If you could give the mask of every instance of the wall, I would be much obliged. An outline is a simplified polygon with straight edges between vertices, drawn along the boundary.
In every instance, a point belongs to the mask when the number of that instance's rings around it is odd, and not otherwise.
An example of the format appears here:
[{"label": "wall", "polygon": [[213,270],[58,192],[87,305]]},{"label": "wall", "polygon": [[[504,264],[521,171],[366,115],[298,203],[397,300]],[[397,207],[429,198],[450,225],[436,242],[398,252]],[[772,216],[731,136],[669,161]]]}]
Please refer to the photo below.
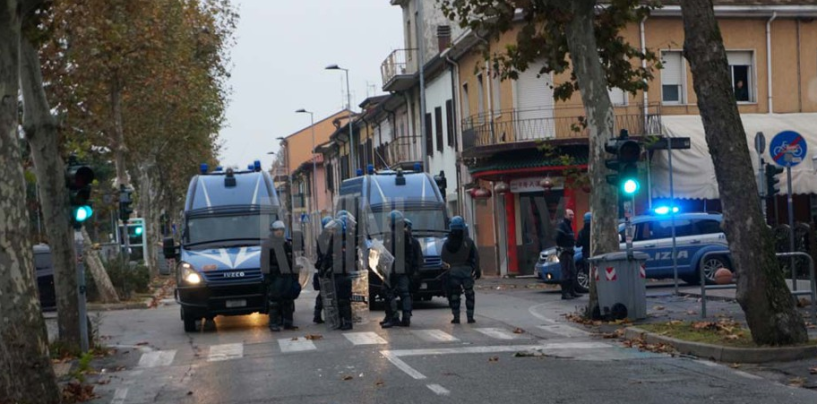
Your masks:
[{"label": "wall", "polygon": [[[427,83],[426,98],[426,111],[432,115],[432,125],[431,129],[432,137],[432,155],[429,161],[429,168],[428,172],[433,175],[437,175],[443,170],[448,183],[446,199],[449,200],[456,197],[456,167],[457,155],[453,144],[448,146],[448,118],[446,112],[446,101],[452,100],[451,80],[453,76],[447,71]],[[435,109],[440,107],[442,115],[442,139],[443,143],[442,152],[438,152],[437,141],[437,137]]]},{"label": "wall", "polygon": [[[286,137],[288,145],[287,154],[287,160],[288,172],[290,173],[296,169],[303,163],[308,161],[312,158],[313,142],[311,125]],[[336,129],[332,122],[335,118],[348,116],[348,111],[341,111],[321,120],[315,122],[314,141],[314,146],[327,142]],[[306,114],[304,114],[307,120],[310,117]]]}]

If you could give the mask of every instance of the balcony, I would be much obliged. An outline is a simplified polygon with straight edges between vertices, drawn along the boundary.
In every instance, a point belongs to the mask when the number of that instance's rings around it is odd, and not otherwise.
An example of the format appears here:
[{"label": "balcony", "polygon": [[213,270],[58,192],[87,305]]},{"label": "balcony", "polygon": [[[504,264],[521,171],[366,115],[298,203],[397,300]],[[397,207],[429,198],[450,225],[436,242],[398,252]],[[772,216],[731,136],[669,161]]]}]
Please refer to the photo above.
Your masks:
[{"label": "balcony", "polygon": [[[462,123],[463,145],[465,150],[470,148],[546,140],[581,139],[589,137],[589,130],[582,125],[585,120],[585,109],[581,106],[565,106],[556,108],[524,110],[505,110],[475,115],[464,119]],[[616,133],[621,129],[627,129],[632,137],[647,134],[656,134],[660,132],[660,113],[658,104],[648,106],[646,114],[642,104],[627,106],[615,107]]]},{"label": "balcony", "polygon": [[384,156],[390,168],[403,164],[418,162],[422,162],[420,138],[411,136],[406,136],[402,137],[398,137],[386,145],[386,156]]},{"label": "balcony", "polygon": [[383,83],[383,91],[390,92],[407,90],[414,85],[415,77],[417,70],[416,53],[416,49],[400,49],[392,52],[381,65],[381,71]]}]

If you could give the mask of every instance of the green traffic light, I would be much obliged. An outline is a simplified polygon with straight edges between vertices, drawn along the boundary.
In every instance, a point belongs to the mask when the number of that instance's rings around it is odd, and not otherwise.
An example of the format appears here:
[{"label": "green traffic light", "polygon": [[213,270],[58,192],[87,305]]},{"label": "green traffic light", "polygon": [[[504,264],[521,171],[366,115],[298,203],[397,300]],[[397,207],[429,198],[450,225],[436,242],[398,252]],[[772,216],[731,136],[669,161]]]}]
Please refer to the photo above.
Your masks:
[{"label": "green traffic light", "polygon": [[631,195],[637,192],[639,188],[639,184],[637,180],[631,179],[626,179],[624,182],[622,187],[625,194]]},{"label": "green traffic light", "polygon": [[80,206],[75,208],[73,214],[75,221],[80,223],[85,221],[93,215],[93,211],[91,207],[86,205],[87,206]]},{"label": "green traffic light", "polygon": [[135,235],[137,236],[141,236],[143,232],[143,227],[139,226],[135,228]]}]

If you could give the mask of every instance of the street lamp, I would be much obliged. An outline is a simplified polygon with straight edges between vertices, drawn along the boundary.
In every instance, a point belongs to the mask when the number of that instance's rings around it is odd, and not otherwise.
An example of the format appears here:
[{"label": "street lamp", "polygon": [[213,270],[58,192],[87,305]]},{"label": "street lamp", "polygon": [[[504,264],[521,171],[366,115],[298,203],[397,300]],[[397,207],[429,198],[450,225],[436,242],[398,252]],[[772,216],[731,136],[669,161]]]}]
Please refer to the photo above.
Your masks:
[{"label": "street lamp", "polygon": [[349,70],[344,68],[339,67],[337,64],[326,66],[326,70],[341,70],[345,71],[346,75],[347,99],[347,108],[349,112],[348,125],[350,139],[350,143],[351,175],[353,176],[357,171],[355,155],[355,149],[357,146],[354,140],[353,132],[352,127],[352,115],[351,98],[349,78]]},{"label": "street lamp", "polygon": [[314,216],[312,221],[313,225],[312,226],[313,230],[316,229],[315,222],[319,222],[319,216],[317,213],[318,209],[317,196],[317,187],[316,183],[317,177],[316,165],[315,150],[316,145],[315,142],[315,134],[314,113],[306,110],[302,108],[295,111],[297,113],[306,113],[310,114],[311,122],[312,145],[312,149],[311,153],[312,157],[312,166],[313,170],[312,179],[312,196],[310,205],[315,205],[310,207],[310,209]]},{"label": "street lamp", "polygon": [[294,212],[295,207],[294,202],[294,187],[291,172],[289,168],[289,152],[287,143],[286,138],[282,137],[277,137],[276,139],[281,141],[283,147],[287,148],[287,149],[284,155],[285,159],[285,169],[287,174],[289,185],[289,190],[291,207],[290,216],[290,231],[294,231],[294,221],[295,223]]}]

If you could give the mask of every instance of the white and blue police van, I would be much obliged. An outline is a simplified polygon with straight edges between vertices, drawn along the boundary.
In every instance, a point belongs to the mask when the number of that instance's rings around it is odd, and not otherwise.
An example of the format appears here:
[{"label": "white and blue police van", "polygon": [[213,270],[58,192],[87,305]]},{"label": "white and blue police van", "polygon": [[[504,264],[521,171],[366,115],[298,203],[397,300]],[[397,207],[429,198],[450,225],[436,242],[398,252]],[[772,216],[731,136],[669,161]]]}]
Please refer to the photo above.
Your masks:
[{"label": "white and blue police van", "polygon": [[[708,283],[714,283],[715,272],[721,268],[732,268],[727,239],[721,228],[722,215],[710,213],[675,213],[675,227],[677,266],[679,278],[689,284],[700,284],[700,271],[703,271]],[[633,250],[646,253],[649,257],[645,266],[647,278],[656,279],[674,278],[672,247],[672,219],[666,207],[660,207],[655,210],[653,215],[636,216],[631,220],[635,227],[635,233],[633,239]],[[559,284],[561,279],[561,270],[556,247],[552,247],[541,251],[539,259],[535,266],[534,273],[543,282],[549,284]],[[589,288],[589,271],[584,259],[582,248],[576,247],[575,260],[577,268],[577,280],[581,291],[586,292]],[[619,240],[624,240],[624,222],[619,221]],[[720,252],[724,254],[709,255],[704,263],[700,260],[706,252]],[[622,242],[619,249],[624,250],[627,246]]]},{"label": "white and blue police van", "polygon": [[210,173],[206,164],[201,164],[201,174],[193,177],[190,181],[182,218],[180,244],[176,245],[173,238],[164,239],[164,257],[177,259],[176,273],[177,283],[175,298],[180,305],[181,317],[186,332],[196,331],[196,321],[203,318],[209,320],[218,315],[229,316],[268,312],[266,291],[260,267],[260,248],[263,239],[267,237],[270,226],[280,216],[280,204],[272,179],[268,173],[261,170],[261,163],[257,161],[245,171],[224,170],[219,167]]},{"label": "white and blue police van", "polygon": [[[423,254],[423,263],[412,287],[413,299],[429,301],[434,297],[445,297],[443,278],[445,271],[442,266],[441,251],[444,242],[448,235],[448,226],[450,219],[443,194],[446,182],[444,176],[433,176],[422,171],[420,165],[415,165],[414,170],[389,170],[375,171],[370,164],[365,175],[359,169],[357,177],[347,179],[342,182],[335,211],[347,210],[354,216],[357,222],[357,237],[362,248],[361,253],[363,257],[368,257],[368,249],[374,239],[383,241],[385,234],[389,232],[388,215],[393,210],[400,210],[412,223],[412,234],[420,243]],[[368,260],[360,260],[369,270],[369,298],[370,302],[383,297],[381,280],[368,265]]]}]

